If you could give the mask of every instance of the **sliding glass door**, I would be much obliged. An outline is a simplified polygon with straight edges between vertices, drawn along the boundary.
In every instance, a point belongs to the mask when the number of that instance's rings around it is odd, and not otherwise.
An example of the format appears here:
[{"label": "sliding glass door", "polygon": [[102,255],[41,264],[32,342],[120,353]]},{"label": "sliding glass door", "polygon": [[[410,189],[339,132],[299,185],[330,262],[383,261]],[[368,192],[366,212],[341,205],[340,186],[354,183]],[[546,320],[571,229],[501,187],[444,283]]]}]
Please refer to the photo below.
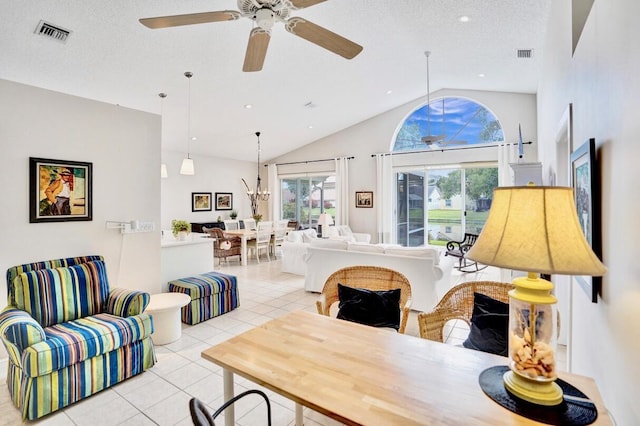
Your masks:
[{"label": "sliding glass door", "polygon": [[444,245],[450,240],[461,240],[465,232],[478,234],[484,225],[491,202],[493,191],[498,182],[497,168],[492,166],[467,168],[462,167],[403,171],[396,174],[396,228],[397,242],[403,246]]}]

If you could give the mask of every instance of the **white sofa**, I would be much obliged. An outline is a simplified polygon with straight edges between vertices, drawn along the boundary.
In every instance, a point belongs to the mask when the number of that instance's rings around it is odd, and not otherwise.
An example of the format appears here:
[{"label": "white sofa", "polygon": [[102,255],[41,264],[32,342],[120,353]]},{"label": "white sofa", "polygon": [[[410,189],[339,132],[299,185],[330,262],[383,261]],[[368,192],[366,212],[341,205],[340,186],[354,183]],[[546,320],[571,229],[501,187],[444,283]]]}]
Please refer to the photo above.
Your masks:
[{"label": "white sofa", "polygon": [[377,245],[353,243],[336,240],[320,240],[310,243],[306,250],[306,261],[305,290],[315,292],[321,292],[325,282],[329,275],[343,267],[359,265],[378,266],[395,270],[405,275],[411,284],[412,294],[412,309],[419,311],[430,311],[450,287],[451,272],[454,262],[448,258],[441,258],[439,249],[424,247],[403,247],[396,245]]},{"label": "white sofa", "polygon": [[[310,243],[318,239],[315,229],[305,229],[307,230],[290,231],[282,244],[282,252],[281,271],[299,275],[305,275],[306,269],[305,256]],[[340,226],[328,226],[324,234],[331,240],[339,240],[366,243],[370,243],[371,235],[364,233],[353,233],[348,225],[342,225]]]}]

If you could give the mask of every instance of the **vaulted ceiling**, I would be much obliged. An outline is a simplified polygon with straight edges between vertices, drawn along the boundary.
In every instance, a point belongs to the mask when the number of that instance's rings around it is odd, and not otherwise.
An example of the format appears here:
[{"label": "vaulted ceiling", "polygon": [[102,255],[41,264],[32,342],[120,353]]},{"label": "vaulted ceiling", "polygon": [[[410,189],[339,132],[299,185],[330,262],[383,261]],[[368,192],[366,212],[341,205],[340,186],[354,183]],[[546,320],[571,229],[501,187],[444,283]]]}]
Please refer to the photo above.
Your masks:
[{"label": "vaulted ceiling", "polygon": [[[138,23],[140,18],[224,10],[238,10],[238,2],[231,0],[80,1],[0,0],[0,78],[163,115],[163,150],[187,151],[189,124],[196,141],[189,142],[192,155],[205,155],[255,161],[255,131],[261,131],[262,159],[268,160],[408,102],[426,95],[426,50],[430,50],[430,91],[446,88],[536,93],[542,53],[542,42],[550,0],[329,0],[291,12],[364,46],[362,52],[350,61],[286,31],[282,23],[275,22],[262,72],[242,73],[246,47],[254,21],[245,19],[152,30]],[[35,33],[41,20],[71,31],[65,43]],[[518,58],[517,50],[533,50],[530,59]],[[189,81],[183,74],[191,70],[191,101],[189,105]],[[259,4],[276,0],[256,0]],[[166,92],[164,101],[157,95]]]}]

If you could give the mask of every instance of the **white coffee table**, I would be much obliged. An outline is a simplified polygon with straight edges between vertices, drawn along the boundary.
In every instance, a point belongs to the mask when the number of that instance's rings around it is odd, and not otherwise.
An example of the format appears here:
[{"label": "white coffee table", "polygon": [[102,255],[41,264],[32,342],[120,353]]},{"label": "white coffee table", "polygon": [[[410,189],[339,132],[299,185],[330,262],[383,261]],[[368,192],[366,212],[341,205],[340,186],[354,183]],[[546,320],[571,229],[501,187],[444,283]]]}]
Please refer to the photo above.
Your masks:
[{"label": "white coffee table", "polygon": [[179,339],[181,335],[181,308],[191,302],[191,298],[188,295],[180,293],[172,293],[160,293],[151,295],[150,302],[145,311],[147,313],[151,314],[153,318],[154,330],[151,336],[153,341],[156,345],[166,345]]}]

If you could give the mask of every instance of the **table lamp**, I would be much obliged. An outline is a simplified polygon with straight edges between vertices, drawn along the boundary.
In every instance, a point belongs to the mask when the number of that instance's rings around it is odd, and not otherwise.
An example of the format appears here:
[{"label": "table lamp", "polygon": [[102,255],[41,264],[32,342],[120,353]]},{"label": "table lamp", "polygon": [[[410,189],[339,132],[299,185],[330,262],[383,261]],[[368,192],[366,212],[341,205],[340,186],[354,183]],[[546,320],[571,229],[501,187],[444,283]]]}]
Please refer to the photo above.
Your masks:
[{"label": "table lamp", "polygon": [[326,213],[321,213],[318,218],[318,222],[317,222],[320,227],[319,231],[321,236],[324,237],[325,232],[324,231],[324,227],[332,225],[334,222],[332,216]]},{"label": "table lamp", "polygon": [[555,358],[557,321],[556,316],[556,297],[552,295],[553,283],[540,278],[540,274],[556,274],[602,276],[607,269],[593,252],[584,235],[577,216],[572,188],[527,186],[496,188],[486,224],[467,257],[483,264],[528,272],[527,276],[514,279],[515,290],[510,290],[508,342],[509,370],[503,376],[504,386],[510,393],[523,400],[540,405],[553,406],[561,403],[563,399],[562,390],[555,382],[557,376]]}]

